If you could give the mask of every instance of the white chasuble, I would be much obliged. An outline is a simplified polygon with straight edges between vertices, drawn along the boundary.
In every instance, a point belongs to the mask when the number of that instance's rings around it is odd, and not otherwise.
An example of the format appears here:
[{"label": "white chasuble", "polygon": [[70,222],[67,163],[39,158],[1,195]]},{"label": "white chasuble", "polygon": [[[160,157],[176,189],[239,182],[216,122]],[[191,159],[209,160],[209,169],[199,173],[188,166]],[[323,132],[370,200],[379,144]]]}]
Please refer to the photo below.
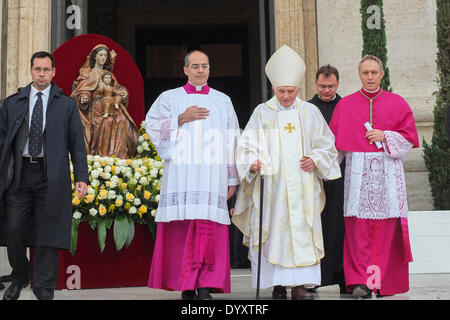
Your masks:
[{"label": "white chasuble", "polygon": [[[257,158],[263,162],[264,188],[263,228],[262,232],[263,246],[263,271],[262,286],[267,287],[278,284],[287,285],[298,285],[308,283],[320,283],[320,260],[324,254],[320,214],[325,204],[325,198],[320,178],[329,180],[339,178],[341,174],[337,160],[337,151],[334,146],[334,137],[316,106],[297,99],[293,110],[278,110],[274,97],[266,103],[258,106],[254,112],[239,140],[236,152],[236,163],[241,183],[232,221],[244,234],[244,244],[250,247],[249,257],[252,261],[252,268],[256,260],[258,248],[260,202],[260,176],[254,176],[250,171],[250,166]],[[309,173],[300,169],[300,159],[304,156],[310,157],[315,162],[317,169]]]}]

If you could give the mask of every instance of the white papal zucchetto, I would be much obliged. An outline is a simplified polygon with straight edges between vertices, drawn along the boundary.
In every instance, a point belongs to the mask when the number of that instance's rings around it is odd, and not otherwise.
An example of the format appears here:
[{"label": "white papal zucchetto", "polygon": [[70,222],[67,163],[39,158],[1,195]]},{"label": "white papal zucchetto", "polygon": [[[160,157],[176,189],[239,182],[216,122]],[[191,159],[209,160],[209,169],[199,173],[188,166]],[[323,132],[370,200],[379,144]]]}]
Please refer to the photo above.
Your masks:
[{"label": "white papal zucchetto", "polygon": [[267,63],[265,69],[266,74],[270,81],[273,87],[290,86],[299,87],[304,77],[306,68],[304,61],[295,51],[286,45],[283,45],[273,54]]}]

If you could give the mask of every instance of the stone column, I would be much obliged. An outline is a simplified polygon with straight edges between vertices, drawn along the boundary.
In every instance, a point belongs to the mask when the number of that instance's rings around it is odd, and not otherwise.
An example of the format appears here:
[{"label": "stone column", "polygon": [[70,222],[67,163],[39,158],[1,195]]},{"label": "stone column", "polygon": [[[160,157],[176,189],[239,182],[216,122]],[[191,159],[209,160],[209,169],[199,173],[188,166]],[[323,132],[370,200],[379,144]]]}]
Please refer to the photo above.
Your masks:
[{"label": "stone column", "polygon": [[318,68],[317,40],[316,15],[316,0],[305,0],[301,1],[295,0],[275,0],[274,4],[275,24],[275,36],[276,50],[283,45],[287,45],[301,55],[305,61],[306,67],[306,72],[305,79],[301,88],[300,97],[305,100],[312,98],[315,93],[315,74]]},{"label": "stone column", "polygon": [[17,91],[18,87],[26,86],[31,80],[30,71],[30,58],[33,53],[41,50],[50,51],[51,27],[51,0],[9,0],[7,7],[8,12],[7,19],[6,56],[6,69],[5,82],[6,90],[5,95],[7,96]]}]

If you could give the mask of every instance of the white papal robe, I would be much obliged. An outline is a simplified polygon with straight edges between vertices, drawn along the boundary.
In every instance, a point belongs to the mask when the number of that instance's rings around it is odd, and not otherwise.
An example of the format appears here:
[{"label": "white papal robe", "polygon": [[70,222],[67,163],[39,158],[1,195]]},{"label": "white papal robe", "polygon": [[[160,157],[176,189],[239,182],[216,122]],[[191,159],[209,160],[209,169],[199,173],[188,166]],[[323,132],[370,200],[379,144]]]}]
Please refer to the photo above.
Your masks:
[{"label": "white papal robe", "polygon": [[[338,154],[334,144],[334,137],[318,108],[312,104],[299,99],[289,108],[280,107],[275,97],[265,103],[257,106],[239,140],[236,152],[236,163],[241,184],[237,198],[232,222],[244,233],[244,245],[249,247],[249,257],[252,262],[253,287],[256,287],[258,241],[259,235],[260,177],[250,172],[250,165],[259,158],[263,163],[264,187],[261,280],[261,289],[276,285],[293,286],[308,284],[320,285],[320,261],[324,253],[320,214],[326,202],[321,179],[333,180],[342,177],[337,159]],[[300,169],[300,160],[304,156],[310,157],[318,168],[309,173]]]}]

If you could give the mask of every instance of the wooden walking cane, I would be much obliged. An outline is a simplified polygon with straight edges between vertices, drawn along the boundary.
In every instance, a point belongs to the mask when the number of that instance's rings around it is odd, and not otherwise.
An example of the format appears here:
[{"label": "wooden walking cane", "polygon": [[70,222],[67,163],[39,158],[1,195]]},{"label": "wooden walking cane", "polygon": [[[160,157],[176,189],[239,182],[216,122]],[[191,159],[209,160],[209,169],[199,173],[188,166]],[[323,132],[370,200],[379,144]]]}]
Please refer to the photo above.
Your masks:
[{"label": "wooden walking cane", "polygon": [[259,300],[260,298],[259,294],[260,290],[260,283],[261,263],[262,242],[262,229],[263,223],[262,225],[263,219],[263,203],[264,183],[264,177],[265,176],[261,175],[260,197],[260,209],[259,230],[259,235],[258,256],[258,263],[257,276],[257,280],[256,299]]}]

